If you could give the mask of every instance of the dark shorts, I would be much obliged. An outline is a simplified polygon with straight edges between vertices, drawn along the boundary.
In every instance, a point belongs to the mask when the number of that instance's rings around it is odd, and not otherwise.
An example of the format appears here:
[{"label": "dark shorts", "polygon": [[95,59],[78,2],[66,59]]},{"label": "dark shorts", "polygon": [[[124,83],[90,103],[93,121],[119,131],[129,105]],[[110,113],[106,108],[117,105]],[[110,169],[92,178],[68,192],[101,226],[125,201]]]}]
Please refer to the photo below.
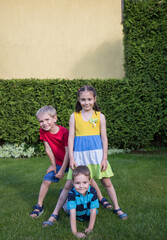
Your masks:
[{"label": "dark shorts", "polygon": [[[57,183],[61,180],[59,178],[55,177],[55,173],[56,172],[52,171],[48,173],[44,176],[43,180],[53,182],[57,182]],[[57,174],[59,170],[60,170],[61,166],[57,165],[56,164]],[[69,170],[68,166],[65,171],[66,172],[68,172],[68,168]]]}]

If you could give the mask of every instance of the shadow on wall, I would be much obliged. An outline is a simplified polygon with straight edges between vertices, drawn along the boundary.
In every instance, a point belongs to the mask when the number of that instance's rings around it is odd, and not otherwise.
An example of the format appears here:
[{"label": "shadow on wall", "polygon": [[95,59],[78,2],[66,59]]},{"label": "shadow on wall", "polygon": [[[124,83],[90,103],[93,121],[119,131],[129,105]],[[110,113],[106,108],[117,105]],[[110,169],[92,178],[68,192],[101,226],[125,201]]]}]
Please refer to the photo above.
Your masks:
[{"label": "shadow on wall", "polygon": [[11,79],[12,77],[10,76],[12,76],[11,72],[7,69],[6,64],[2,63],[0,63],[0,78],[3,79]]},{"label": "shadow on wall", "polygon": [[118,41],[113,44],[109,43],[111,42],[106,42],[102,44],[93,51],[91,50],[86,53],[85,56],[78,61],[73,68],[71,74],[74,78],[97,78],[101,79],[114,78],[120,78],[124,77],[123,62],[123,45],[121,41]]}]

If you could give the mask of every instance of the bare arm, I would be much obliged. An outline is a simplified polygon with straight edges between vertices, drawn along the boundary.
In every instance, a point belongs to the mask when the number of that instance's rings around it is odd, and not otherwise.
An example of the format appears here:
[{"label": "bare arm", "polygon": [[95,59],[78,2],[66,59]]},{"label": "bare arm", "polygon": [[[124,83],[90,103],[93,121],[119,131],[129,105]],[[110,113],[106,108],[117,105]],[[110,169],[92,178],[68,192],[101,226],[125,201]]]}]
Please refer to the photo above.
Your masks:
[{"label": "bare arm", "polygon": [[77,165],[76,164],[74,160],[73,151],[74,145],[75,129],[75,124],[74,113],[70,116],[69,125],[69,131],[68,146],[69,151],[70,165],[71,169],[75,169],[73,168]]},{"label": "bare arm", "polygon": [[89,224],[87,229],[85,229],[85,233],[89,233],[93,230],[96,218],[96,209],[90,209],[90,217]]},{"label": "bare arm", "polygon": [[78,237],[79,238],[84,238],[87,236],[83,233],[79,232],[77,232],[76,219],[76,209],[71,209],[70,212],[70,222],[72,233]]},{"label": "bare arm", "polygon": [[56,177],[60,179],[63,178],[64,174],[65,171],[69,161],[69,158],[68,147],[65,147],[65,154],[63,163],[60,169],[56,175]]},{"label": "bare arm", "polygon": [[47,144],[49,143],[44,141],[45,149],[48,156],[51,162],[51,166],[48,168],[47,173],[51,171],[54,171],[56,174],[56,164],[54,155],[50,146],[51,145]]},{"label": "bare arm", "polygon": [[107,167],[107,160],[108,146],[108,142],[106,128],[106,122],[105,117],[102,113],[100,116],[100,124],[101,136],[103,148],[103,157],[101,165],[101,171],[105,171]]}]

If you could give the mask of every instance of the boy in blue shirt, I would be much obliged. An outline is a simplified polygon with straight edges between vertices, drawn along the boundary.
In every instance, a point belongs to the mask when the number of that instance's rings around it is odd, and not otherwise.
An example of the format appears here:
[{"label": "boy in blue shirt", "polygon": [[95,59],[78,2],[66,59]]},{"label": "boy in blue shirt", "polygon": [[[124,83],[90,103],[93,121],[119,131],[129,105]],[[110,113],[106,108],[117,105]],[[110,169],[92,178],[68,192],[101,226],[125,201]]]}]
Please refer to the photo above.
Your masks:
[{"label": "boy in blue shirt", "polygon": [[[98,213],[97,209],[99,206],[99,204],[96,191],[90,184],[91,183],[90,174],[88,167],[84,166],[79,166],[74,169],[74,170],[72,174],[72,179],[73,187],[69,193],[68,196],[67,208],[69,212],[70,216],[70,223],[73,234],[80,238],[85,238],[87,234],[93,230],[97,213]],[[89,224],[87,229],[85,229],[85,233],[79,232],[77,232],[76,219],[81,220],[79,221],[89,220]]]}]

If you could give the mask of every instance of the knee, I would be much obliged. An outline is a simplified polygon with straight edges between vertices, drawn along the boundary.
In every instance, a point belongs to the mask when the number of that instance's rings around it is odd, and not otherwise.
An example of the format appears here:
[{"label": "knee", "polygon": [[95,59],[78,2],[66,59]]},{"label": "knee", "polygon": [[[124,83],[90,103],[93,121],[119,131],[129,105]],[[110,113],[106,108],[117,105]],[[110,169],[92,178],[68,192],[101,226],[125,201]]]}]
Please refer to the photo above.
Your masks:
[{"label": "knee", "polygon": [[110,178],[102,178],[101,183],[102,181],[102,183],[105,188],[109,188],[113,186],[112,185]]},{"label": "knee", "polygon": [[64,188],[66,191],[70,191],[70,189],[71,189],[73,185],[72,186],[72,181],[70,180],[68,180],[65,185]]},{"label": "knee", "polygon": [[50,186],[51,182],[49,181],[45,181],[44,179],[43,184],[43,185],[48,186]]}]

